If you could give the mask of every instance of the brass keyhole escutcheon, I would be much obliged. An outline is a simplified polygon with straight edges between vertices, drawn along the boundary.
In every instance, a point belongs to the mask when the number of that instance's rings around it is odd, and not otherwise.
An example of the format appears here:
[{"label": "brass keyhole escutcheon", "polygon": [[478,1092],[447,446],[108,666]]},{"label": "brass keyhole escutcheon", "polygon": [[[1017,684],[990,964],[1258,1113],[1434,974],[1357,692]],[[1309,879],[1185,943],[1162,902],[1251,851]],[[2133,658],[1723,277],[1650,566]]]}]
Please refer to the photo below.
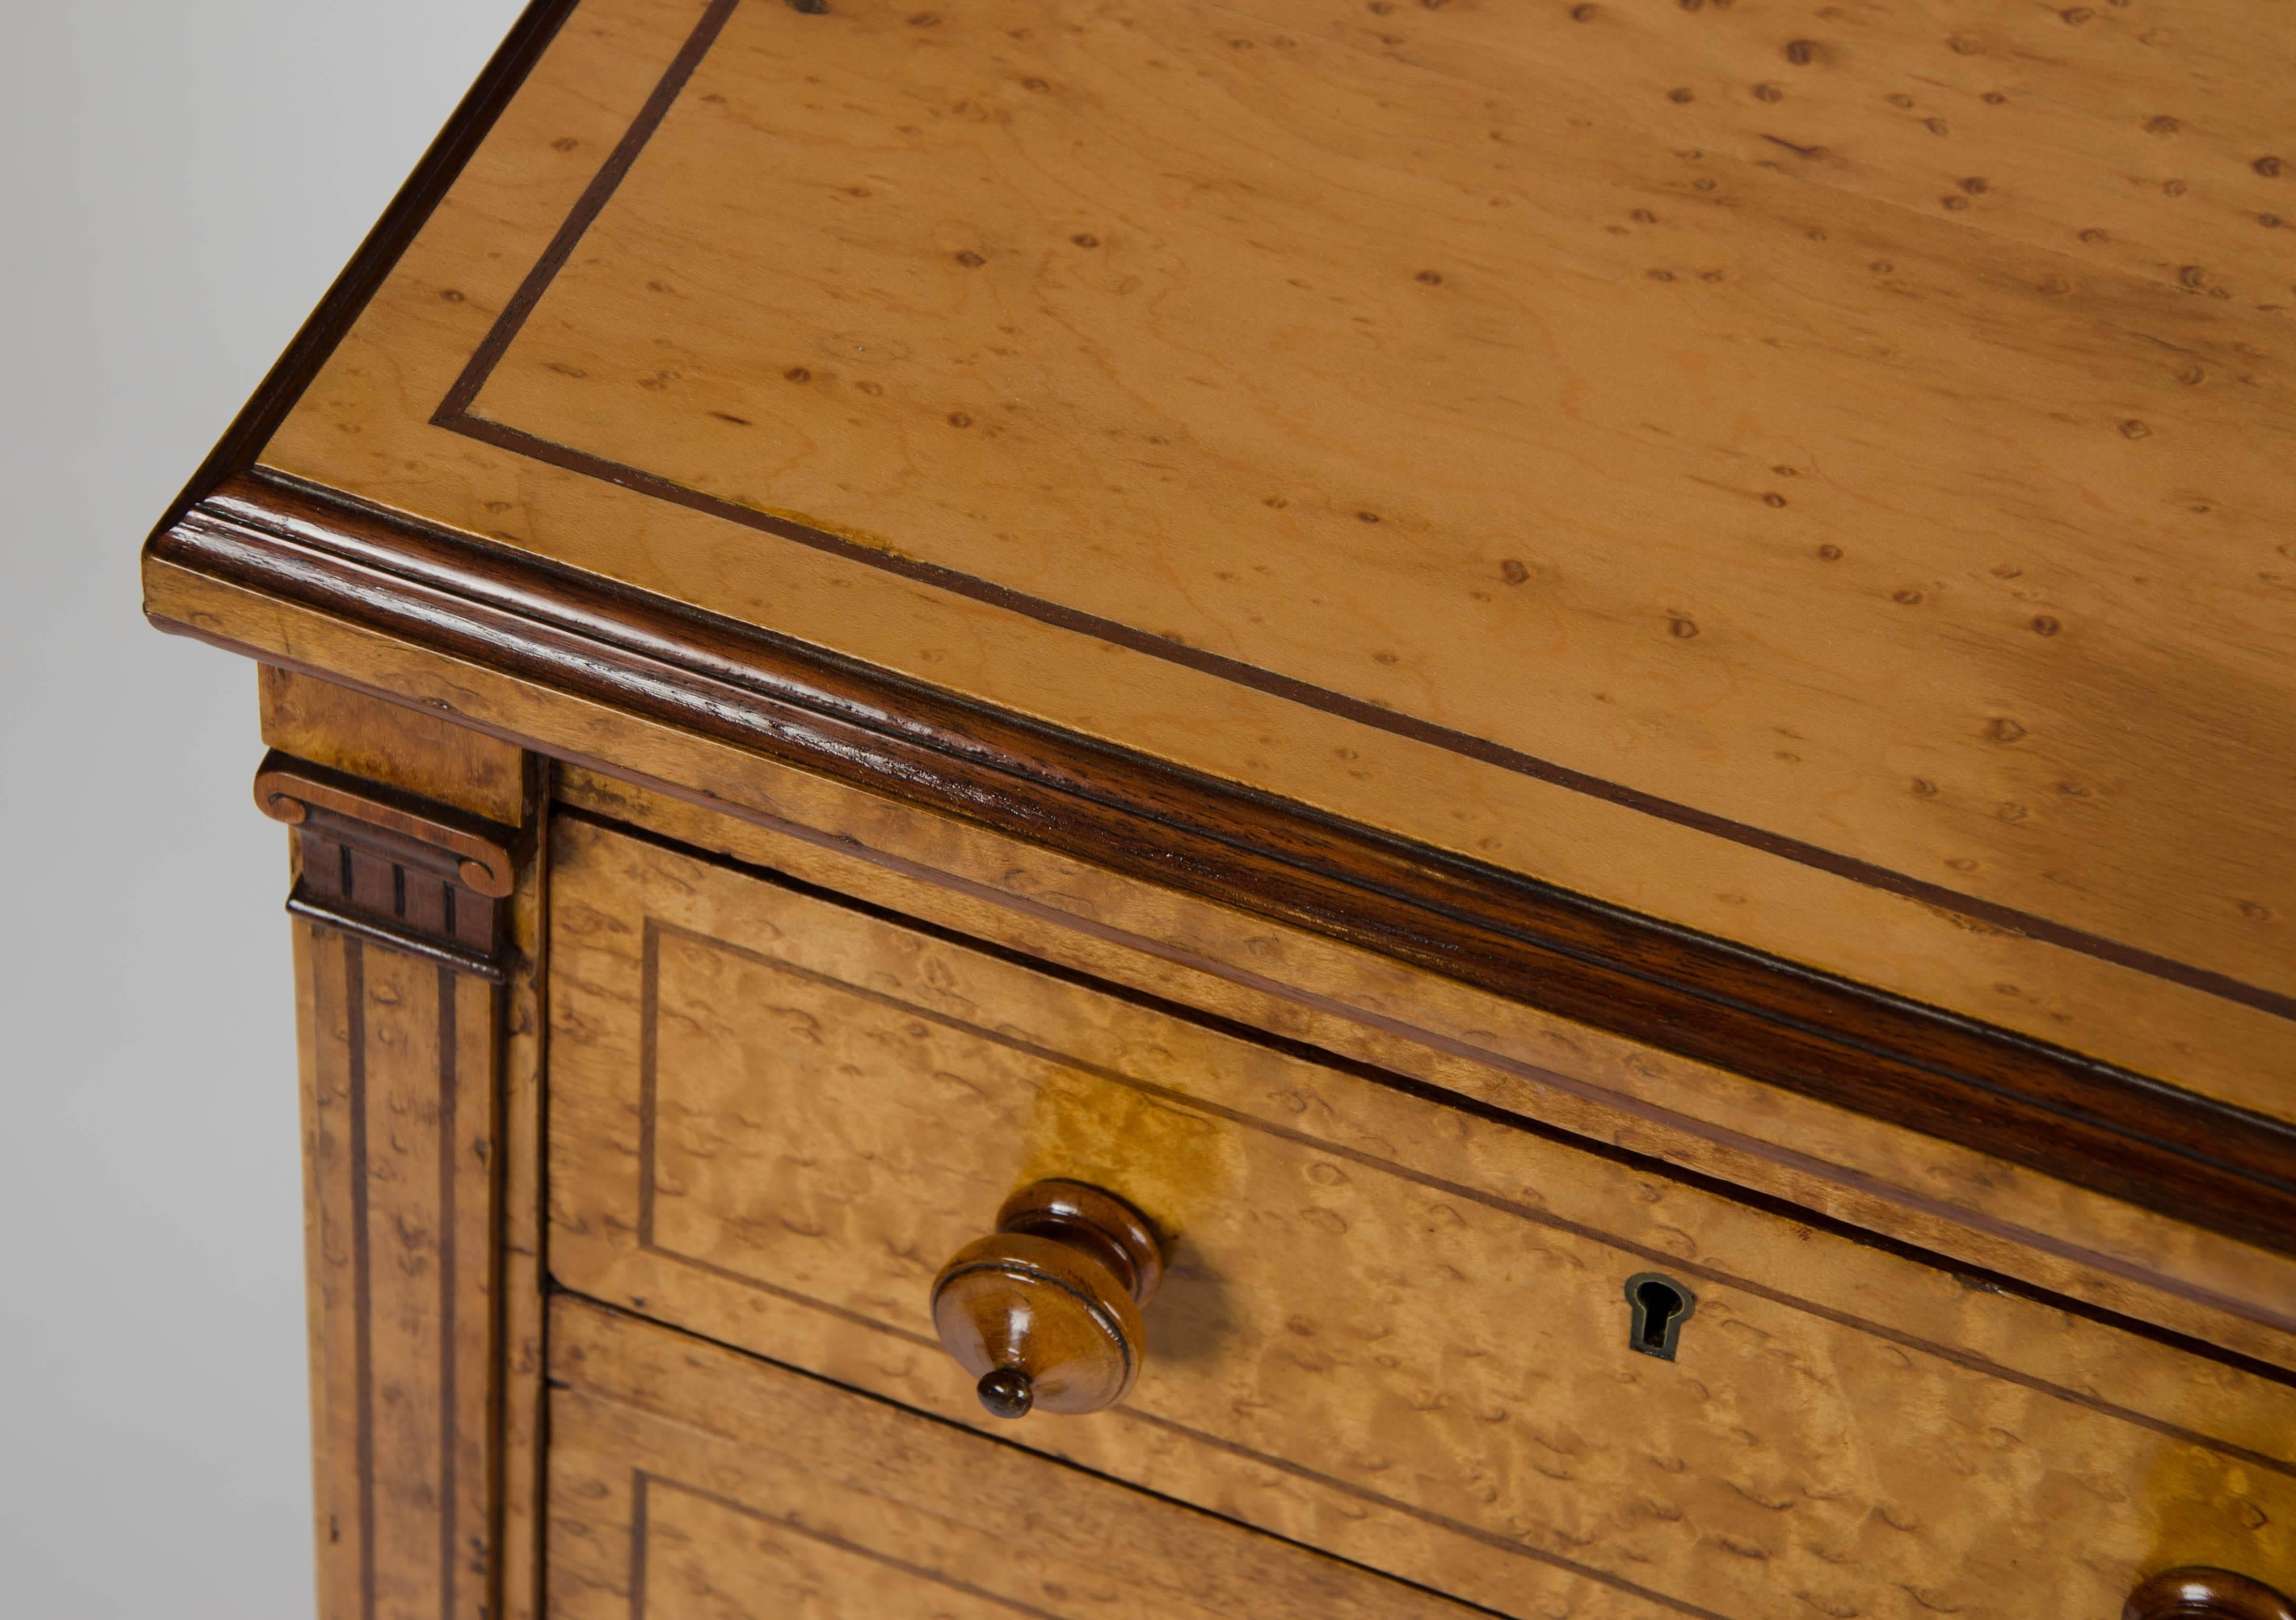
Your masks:
[{"label": "brass keyhole escutcheon", "polygon": [[1074,1415],[1119,1404],[1137,1379],[1146,1346],[1140,1309],[1155,1293],[1163,1271],[1161,1251],[1146,1219],[1124,1199],[1082,1182],[1050,1179],[1014,1192],[998,1211],[995,1232],[966,1246],[945,1265],[933,1284],[931,1310],[942,1346],[973,1377],[983,1408],[998,1418],[1017,1419],[1033,1411]]},{"label": "brass keyhole escutcheon", "polygon": [[1690,1289],[1673,1279],[1656,1272],[1642,1272],[1628,1279],[1624,1291],[1632,1313],[1628,1344],[1635,1351],[1661,1359],[1674,1361],[1683,1326],[1695,1309],[1696,1298]]}]

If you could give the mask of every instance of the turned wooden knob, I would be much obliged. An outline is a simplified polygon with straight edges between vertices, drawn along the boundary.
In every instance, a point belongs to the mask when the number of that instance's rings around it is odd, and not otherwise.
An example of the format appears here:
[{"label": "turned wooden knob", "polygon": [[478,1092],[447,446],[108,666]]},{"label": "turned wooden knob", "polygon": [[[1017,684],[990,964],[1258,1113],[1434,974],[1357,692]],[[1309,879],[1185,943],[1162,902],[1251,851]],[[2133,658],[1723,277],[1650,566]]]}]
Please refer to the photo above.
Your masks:
[{"label": "turned wooden knob", "polygon": [[975,1379],[983,1407],[995,1416],[1015,1420],[1034,1410],[1070,1415],[1097,1411],[1120,1403],[1136,1381],[1146,1347],[1139,1308],[1154,1295],[1163,1271],[1159,1246],[1145,1219],[1123,1199],[1082,1182],[1052,1179],[1014,1192],[998,1211],[996,1232],[962,1248],[944,1267],[932,1285],[931,1311],[940,1342]]},{"label": "turned wooden knob", "polygon": [[2125,1603],[2122,1620],[2296,1620],[2296,1608],[2283,1593],[2251,1578],[2224,1570],[2202,1567],[2185,1567],[2161,1572],[2140,1584]]}]

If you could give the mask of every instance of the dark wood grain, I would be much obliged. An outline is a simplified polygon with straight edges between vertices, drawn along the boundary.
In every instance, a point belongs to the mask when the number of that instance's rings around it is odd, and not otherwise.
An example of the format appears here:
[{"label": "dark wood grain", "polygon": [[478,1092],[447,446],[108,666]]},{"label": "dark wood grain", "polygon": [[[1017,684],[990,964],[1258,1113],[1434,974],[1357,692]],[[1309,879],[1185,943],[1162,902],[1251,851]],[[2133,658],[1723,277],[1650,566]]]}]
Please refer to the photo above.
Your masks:
[{"label": "dark wood grain", "polygon": [[640,716],[728,742],[1154,882],[1233,904],[1443,973],[1467,984],[1981,1151],[2281,1252],[2296,1252],[2296,1128],[2070,1051],[1136,755],[978,708],[931,688],[791,641],[258,473],[232,478],[151,542],[157,559]]}]

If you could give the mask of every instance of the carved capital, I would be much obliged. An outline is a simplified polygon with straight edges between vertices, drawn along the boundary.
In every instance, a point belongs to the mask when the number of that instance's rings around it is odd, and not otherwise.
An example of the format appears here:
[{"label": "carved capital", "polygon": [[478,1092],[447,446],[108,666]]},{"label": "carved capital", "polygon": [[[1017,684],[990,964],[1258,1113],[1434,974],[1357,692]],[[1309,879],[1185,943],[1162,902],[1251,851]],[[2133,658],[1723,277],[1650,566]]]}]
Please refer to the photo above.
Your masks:
[{"label": "carved capital", "polygon": [[266,756],[255,777],[254,798],[265,814],[297,829],[301,873],[287,904],[291,913],[498,982],[504,978],[503,906],[512,888],[517,832],[439,804],[274,751]]}]

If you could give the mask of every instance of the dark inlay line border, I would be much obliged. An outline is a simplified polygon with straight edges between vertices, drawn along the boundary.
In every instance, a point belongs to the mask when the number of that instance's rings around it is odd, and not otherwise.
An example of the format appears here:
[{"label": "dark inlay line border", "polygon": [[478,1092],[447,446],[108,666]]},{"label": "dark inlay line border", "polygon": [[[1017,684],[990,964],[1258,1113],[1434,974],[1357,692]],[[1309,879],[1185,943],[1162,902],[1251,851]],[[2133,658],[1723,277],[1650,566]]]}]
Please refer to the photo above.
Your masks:
[{"label": "dark inlay line border", "polygon": [[[1864,1248],[1879,1249],[2078,1316],[2278,1382],[2296,1385],[2296,1371],[2008,1276],[1644,1150],[1629,1149],[1316,1043],[1185,1002],[857,896],[561,798],[553,806],[554,819],[592,828],[893,926],[1133,1006],[1557,1143],[1830,1232]],[[1414,1025],[1357,1008],[1138,936],[789,822],[753,814],[748,818],[775,831],[964,896],[1003,904],[1037,920],[1241,986],[1261,995],[1386,1032],[1649,1123],[1935,1217],[2232,1315],[2296,1332],[2296,1319],[2042,1231],[1971,1209]],[[680,793],[671,784],[633,778],[660,792]]]},{"label": "dark inlay line border", "polygon": [[645,1620],[650,1559],[650,1497],[644,1487],[647,1476],[641,1470],[636,1470],[630,1532],[631,1544],[627,1577],[629,1591],[629,1620]]},{"label": "dark inlay line border", "polygon": [[[655,1125],[659,989],[659,940],[665,933],[840,992],[848,992],[929,1020],[1183,1106],[1206,1109],[1201,1101],[988,1032],[968,1023],[647,915],[643,924],[640,1062],[641,1076],[638,1248],[666,1261],[829,1315],[938,1354],[938,1341],[869,1315],[663,1245],[654,1237],[653,1218],[656,1199]],[[1539,1547],[1450,1519],[1445,1516],[1166,1420],[1152,1420],[1125,1405],[1112,1409],[1119,1419],[1144,1420],[1222,1452],[1253,1460],[1506,1552],[1606,1586],[1699,1620],[1727,1620],[1715,1612]],[[1236,1115],[1247,1125],[1259,1123]]]},{"label": "dark inlay line border", "polygon": [[456,1252],[460,1238],[456,1223],[455,1174],[458,1161],[456,1093],[460,1073],[457,1043],[457,973],[443,963],[437,968],[439,1081],[438,1126],[439,1223],[438,1272],[441,1351],[440,1391],[440,1484],[439,1517],[442,1611],[445,1620],[457,1620],[458,1545],[459,1539],[457,1455],[462,1437],[456,1403],[458,1346],[456,1336]]},{"label": "dark inlay line border", "polygon": [[348,1060],[347,1092],[354,1326],[355,1461],[357,1477],[357,1517],[359,1589],[363,1620],[375,1620],[377,1606],[374,1457],[374,1400],[372,1351],[371,1252],[369,1231],[367,1099],[363,946],[357,937],[342,937]]},{"label": "dark inlay line border", "polygon": [[[376,1395],[373,1339],[372,1164],[365,957],[366,941],[357,933],[337,929],[342,954],[346,1071],[344,1106],[349,1227],[358,1603],[363,1620],[377,1620],[380,1603],[377,1490]],[[451,1617],[459,1612],[462,1479],[458,1454],[463,1431],[458,1414],[457,1259],[456,1176],[460,1065],[457,987],[463,970],[440,962],[436,968],[438,1213],[435,1254],[439,1345],[438,1493],[440,1614]],[[316,929],[329,929],[324,918],[311,918]]]},{"label": "dark inlay line border", "polygon": [[805,1523],[797,1518],[768,1512],[726,1496],[637,1468],[633,1469],[633,1548],[630,1570],[631,1620],[645,1620],[646,1561],[643,1541],[649,1529],[648,1489],[657,1485],[800,1535],[836,1550],[857,1555],[883,1566],[1036,1620],[1068,1620],[1062,1616],[962,1580],[943,1572],[902,1559]]},{"label": "dark inlay line border", "polygon": [[249,470],[432,214],[580,0],[530,0],[371,231],[164,514],[157,529],[171,526],[222,480]]},{"label": "dark inlay line border", "polygon": [[[1193,1501],[1113,1474],[1067,1454],[1041,1450],[791,1362],[787,1362],[695,1329],[673,1327],[608,1300],[562,1286],[554,1290],[562,1308],[578,1310],[581,1314],[639,1325],[650,1331],[704,1346],[741,1362],[808,1384],[821,1386],[853,1401],[895,1413],[900,1420],[959,1434],[967,1441],[1020,1454],[1060,1474],[1077,1476],[1120,1489],[1128,1497],[1158,1502],[1187,1518],[1223,1525],[1260,1542],[1303,1551],[1321,1565],[1352,1568],[1385,1586],[1419,1592],[1469,1614],[1491,1616],[1494,1620],[1518,1619],[1471,1600]],[[551,1387],[602,1404],[619,1406],[661,1421],[664,1416],[630,1389],[554,1379]],[[702,1432],[718,1440],[739,1440],[739,1436],[705,1427]],[[679,1484],[656,1474],[661,1484]]]},{"label": "dark inlay line border", "polygon": [[430,424],[521,455],[1134,651],[1309,708],[1592,798],[1915,902],[1937,907],[2076,953],[2280,1016],[2296,1019],[2296,998],[2186,962],[1603,778],[1469,733],[1089,613],[941,565],[890,552],[717,497],[663,478],[470,413],[477,397],[586,232],[616,192],[728,20],[739,0],[712,0],[655,87],[488,332],[430,418]]},{"label": "dark inlay line border", "polygon": [[433,418],[461,418],[594,218],[611,199],[729,18],[740,0],[712,0],[634,119],[452,386]]},{"label": "dark inlay line border", "polygon": [[[1702,1620],[1728,1620],[1715,1612],[1533,1545],[1452,1519],[1438,1512],[1319,1472],[1298,1462],[1120,1404],[1109,1413],[1118,1420],[1152,1427],[1216,1451],[1331,1489],[1335,1493],[1515,1556],[1523,1558]],[[640,1248],[664,1260],[868,1329],[883,1336],[941,1354],[938,1341],[795,1290],[648,1242]],[[1417,1585],[1411,1578],[1366,1563],[1359,1566],[1388,1579]],[[1358,1560],[1316,1543],[1298,1542],[1319,1552],[1357,1564]],[[1232,1520],[1259,1535],[1279,1534],[1246,1519]],[[1130,1488],[1144,1489],[1137,1482],[1113,1473],[1103,1475]],[[1067,1462],[1067,1458],[1022,1446],[1036,1454]],[[735,1345],[740,1353],[755,1356],[759,1353]],[[672,1324],[681,1334],[691,1330]],[[612,1300],[601,1302],[620,1310]]]},{"label": "dark inlay line border", "polygon": [[[1932,1340],[1494,1193],[1431,1175],[1391,1159],[1332,1141],[1198,1096],[1165,1086],[862,986],[648,914],[643,921],[640,1054],[642,1076],[656,1073],[659,1002],[660,937],[672,937],[934,1024],[1035,1060],[1099,1079],[1160,1102],[1204,1115],[1490,1209],[1498,1214],[1595,1243],[1942,1361],[2269,1472],[2296,1479],[2296,1461],[2263,1453],[1993,1361],[1977,1353]],[[658,1093],[647,1089],[641,1100],[642,1149],[638,1166],[642,1249],[923,1346],[937,1342],[866,1315],[660,1245],[651,1224],[656,1169],[650,1137]],[[1232,1444],[1162,1419],[1160,1425],[1234,1451]],[[1390,1504],[1423,1518],[1428,1512],[1396,1501]],[[1432,1520],[1472,1534],[1472,1528],[1439,1518]],[[1569,1567],[1603,1580],[1602,1572]],[[1337,1488],[1352,1489],[1345,1481],[1328,1479]],[[1327,1480],[1310,1469],[1301,1477]]]}]

